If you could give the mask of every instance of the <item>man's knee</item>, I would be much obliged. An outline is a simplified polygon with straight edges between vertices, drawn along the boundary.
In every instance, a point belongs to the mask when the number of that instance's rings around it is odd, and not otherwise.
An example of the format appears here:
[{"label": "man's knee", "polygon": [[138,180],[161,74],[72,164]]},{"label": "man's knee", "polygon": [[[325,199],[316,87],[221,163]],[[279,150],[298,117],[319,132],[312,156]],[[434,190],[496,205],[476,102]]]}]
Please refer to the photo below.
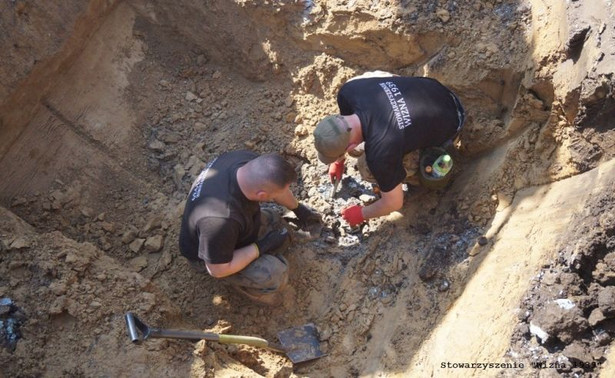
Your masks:
[{"label": "man's knee", "polygon": [[409,153],[404,156],[403,165],[406,172],[406,176],[404,180],[404,183],[414,186],[420,186],[418,176],[419,167],[420,151],[416,150]]},{"label": "man's knee", "polygon": [[274,292],[279,290],[285,286],[288,281],[289,270],[287,261],[282,256],[276,255],[264,254],[250,264],[240,272],[226,279],[234,284],[258,290],[264,292]]},{"label": "man's knee", "polygon": [[371,183],[375,183],[377,182],[367,164],[365,154],[363,154],[357,158],[357,168],[361,177],[363,180]]},{"label": "man's knee", "polygon": [[284,257],[280,255],[265,254],[256,259],[253,275],[254,279],[267,284],[277,284],[283,281],[288,275],[288,262]]}]

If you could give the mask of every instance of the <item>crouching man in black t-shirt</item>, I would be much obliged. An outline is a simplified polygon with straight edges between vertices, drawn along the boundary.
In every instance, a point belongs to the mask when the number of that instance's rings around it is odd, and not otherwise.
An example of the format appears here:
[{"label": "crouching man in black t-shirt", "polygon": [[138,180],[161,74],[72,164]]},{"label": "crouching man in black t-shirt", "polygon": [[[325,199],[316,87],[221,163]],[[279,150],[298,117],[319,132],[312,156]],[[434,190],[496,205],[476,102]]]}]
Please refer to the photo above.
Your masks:
[{"label": "crouching man in black t-shirt", "polygon": [[464,111],[458,98],[447,88],[434,79],[423,77],[402,77],[381,72],[374,74],[363,75],[347,82],[340,89],[337,100],[341,115],[327,116],[318,124],[314,132],[315,144],[319,160],[329,165],[329,174],[332,181],[340,181],[342,177],[346,151],[353,155],[358,146],[364,144],[364,154],[358,161],[359,170],[366,181],[371,181],[369,175],[378,185],[382,196],[379,200],[365,207],[355,205],[341,210],[342,217],[353,227],[368,219],[383,216],[400,209],[403,204],[402,182],[418,184],[417,176],[412,177],[416,172],[420,150],[429,147],[440,146],[453,139],[460,132],[464,119]]},{"label": "crouching man in black t-shirt", "polygon": [[180,231],[179,244],[181,252],[197,270],[206,271],[212,276],[225,281],[250,298],[265,304],[278,304],[281,298],[279,292],[288,282],[288,263],[279,253],[289,242],[289,231],[281,226],[280,216],[271,211],[261,211],[260,202],[273,201],[293,211],[298,219],[298,223],[305,226],[320,221],[320,217],[306,206],[298,202],[288,187],[298,178],[294,168],[280,156],[275,154],[258,155],[248,151],[235,151],[222,154],[204,169],[194,183],[187,198]]}]

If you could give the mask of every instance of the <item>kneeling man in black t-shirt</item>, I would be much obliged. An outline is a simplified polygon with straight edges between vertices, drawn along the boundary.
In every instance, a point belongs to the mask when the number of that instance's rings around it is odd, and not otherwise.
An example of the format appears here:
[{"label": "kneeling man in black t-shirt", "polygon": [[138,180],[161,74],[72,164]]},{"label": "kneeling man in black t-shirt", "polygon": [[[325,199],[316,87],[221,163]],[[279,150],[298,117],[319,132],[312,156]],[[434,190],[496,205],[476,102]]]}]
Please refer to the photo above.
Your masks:
[{"label": "kneeling man in black t-shirt", "polygon": [[260,202],[273,201],[294,211],[300,225],[307,225],[320,221],[320,217],[306,206],[298,202],[288,187],[297,179],[295,168],[277,154],[258,155],[248,151],[236,151],[223,154],[208,164],[195,181],[188,195],[181,224],[179,243],[181,254],[188,259],[194,267],[228,283],[247,296],[262,303],[275,304],[280,302],[279,292],[288,282],[288,262],[279,254],[280,250],[289,240],[289,231],[281,226],[280,216],[271,211],[261,211]]},{"label": "kneeling man in black t-shirt", "polygon": [[[379,186],[381,199],[365,207],[355,205],[342,210],[342,217],[353,227],[368,219],[383,216],[400,209],[403,204],[402,182],[413,173],[404,168],[406,158],[410,156],[415,160],[414,167],[418,167],[418,152],[428,147],[440,146],[454,138],[460,132],[464,119],[464,110],[456,95],[436,80],[425,77],[404,77],[383,73],[383,75],[363,75],[347,82],[340,89],[337,99],[340,115],[327,116],[318,124],[314,132],[315,144],[319,160],[329,165],[329,174],[332,180],[340,181],[343,173],[346,152],[352,153],[358,145],[364,144],[364,155],[358,161],[360,173],[368,172]],[[366,169],[361,169],[362,161]]]}]

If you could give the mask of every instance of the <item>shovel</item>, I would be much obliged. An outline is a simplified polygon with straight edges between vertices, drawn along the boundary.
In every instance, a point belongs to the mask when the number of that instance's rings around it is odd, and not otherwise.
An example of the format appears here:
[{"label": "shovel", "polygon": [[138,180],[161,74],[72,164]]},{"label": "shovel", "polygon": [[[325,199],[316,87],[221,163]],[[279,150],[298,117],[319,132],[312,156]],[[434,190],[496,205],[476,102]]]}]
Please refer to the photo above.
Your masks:
[{"label": "shovel", "polygon": [[160,338],[183,339],[197,341],[202,340],[213,341],[225,344],[241,344],[264,348],[281,353],[285,353],[290,360],[295,364],[316,359],[324,356],[320,349],[316,328],[312,323],[302,326],[293,328],[280,332],[278,335],[281,345],[273,343],[258,337],[210,333],[199,331],[165,329],[153,328],[148,326],[132,313],[128,312],[125,316],[128,332],[132,342],[138,345],[141,341],[151,338]]}]

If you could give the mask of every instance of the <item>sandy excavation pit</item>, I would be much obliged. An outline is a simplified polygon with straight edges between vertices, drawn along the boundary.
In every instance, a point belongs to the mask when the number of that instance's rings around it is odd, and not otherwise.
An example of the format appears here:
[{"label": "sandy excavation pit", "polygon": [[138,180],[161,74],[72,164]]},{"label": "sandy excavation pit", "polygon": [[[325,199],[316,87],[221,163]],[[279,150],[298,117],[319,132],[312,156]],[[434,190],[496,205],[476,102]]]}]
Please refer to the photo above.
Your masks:
[{"label": "sandy excavation pit", "polygon": [[[61,6],[42,1],[17,0],[0,3],[0,266],[0,376],[196,376],[200,377],[503,376],[614,376],[615,296],[615,104],[613,78],[615,63],[615,15],[611,1],[379,1],[358,0],[288,1],[217,0],[201,1],[64,1]],[[454,181],[445,189],[408,188],[402,211],[368,223],[357,233],[339,220],[339,210],[348,204],[374,200],[374,195],[351,163],[335,201],[327,198],[330,188],[325,166],[317,161],[311,134],[320,117],[336,111],[336,91],[348,78],[372,70],[436,78],[457,92],[469,115],[455,159]],[[293,271],[284,306],[272,309],[252,303],[208,276],[194,272],[179,254],[177,240],[181,211],[190,185],[207,162],[224,151],[237,149],[280,153],[296,166],[300,179],[293,189],[297,197],[322,213],[326,228],[315,241],[299,237],[286,255]],[[130,343],[123,317],[130,310],[152,326],[257,336],[274,341],[278,331],[310,322],[317,326],[325,358],[294,367],[283,355],[253,347],[170,340],[149,340],[138,346]]]}]

